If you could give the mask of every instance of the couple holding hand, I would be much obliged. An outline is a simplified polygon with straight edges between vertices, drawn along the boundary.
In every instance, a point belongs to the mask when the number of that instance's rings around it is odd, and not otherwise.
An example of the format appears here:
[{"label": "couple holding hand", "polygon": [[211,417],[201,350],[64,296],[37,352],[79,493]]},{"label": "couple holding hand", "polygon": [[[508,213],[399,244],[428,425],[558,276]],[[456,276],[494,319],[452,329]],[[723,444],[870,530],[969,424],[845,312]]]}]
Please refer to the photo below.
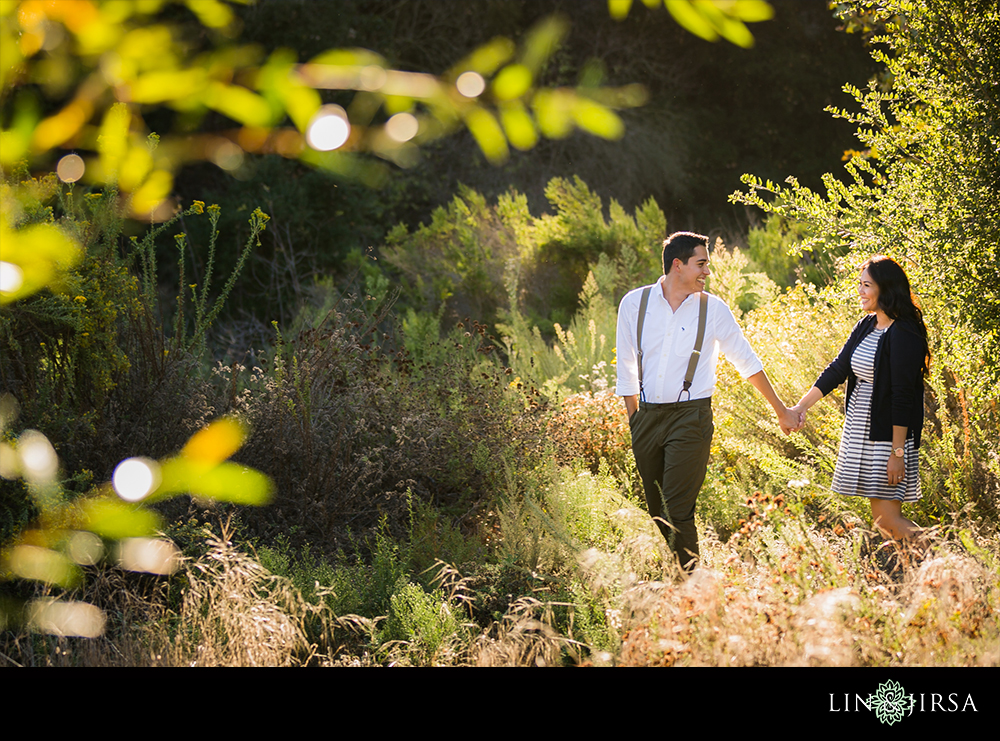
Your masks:
[{"label": "couple holding hand", "polygon": [[650,513],[686,571],[694,569],[699,551],[694,516],[697,495],[704,481],[714,429],[711,402],[720,351],[774,408],[782,431],[788,434],[804,427],[808,409],[840,384],[847,382],[846,417],[832,488],[837,494],[869,497],[875,526],[886,535],[898,540],[914,536],[920,528],[901,514],[901,503],[920,499],[918,455],[923,417],[923,380],[929,361],[927,331],[904,272],[892,259],[876,256],[862,264],[857,289],[866,316],[859,321],[839,354],[793,408],[787,408],[774,391],[763,368],[725,303],[702,289],[709,272],[708,237],[690,232],[677,232],[663,242],[663,275],[656,284],[628,292],[620,303],[617,330],[617,394],[624,398],[632,437],[632,445]]}]

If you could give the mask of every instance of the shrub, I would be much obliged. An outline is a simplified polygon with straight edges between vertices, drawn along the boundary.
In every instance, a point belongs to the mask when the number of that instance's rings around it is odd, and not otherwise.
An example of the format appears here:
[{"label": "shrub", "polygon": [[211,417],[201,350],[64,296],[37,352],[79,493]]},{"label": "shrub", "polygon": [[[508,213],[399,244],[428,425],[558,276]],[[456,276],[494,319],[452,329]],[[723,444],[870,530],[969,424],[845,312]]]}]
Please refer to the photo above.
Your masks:
[{"label": "shrub", "polygon": [[446,327],[465,314],[474,315],[491,325],[508,312],[521,312],[539,326],[544,337],[552,337],[555,322],[567,325],[577,308],[577,300],[589,270],[603,257],[615,268],[609,275],[613,280],[600,288],[611,303],[617,291],[656,277],[659,255],[656,247],[665,236],[666,218],[651,198],[629,216],[619,204],[611,200],[606,220],[601,201],[578,177],[571,180],[556,178],[550,181],[545,191],[554,213],[533,217],[525,198],[513,190],[499,197],[495,206],[490,206],[481,194],[463,187],[448,206],[436,209],[430,222],[411,232],[400,224],[387,238],[383,256],[403,277],[402,303],[418,312],[439,315]]},{"label": "shrub", "polygon": [[361,541],[375,532],[384,516],[390,534],[401,539],[409,529],[411,498],[432,503],[451,517],[462,518],[490,496],[490,484],[497,479],[498,459],[509,454],[516,458],[534,456],[539,432],[531,430],[540,407],[529,392],[510,387],[481,325],[456,327],[446,339],[433,342],[411,355],[401,343],[398,330],[387,327],[386,307],[371,316],[351,299],[346,299],[319,323],[285,339],[279,332],[273,352],[256,367],[218,366],[217,385],[226,391],[226,405],[256,431],[239,455],[275,479],[278,495],[268,509],[243,515],[256,535],[269,540],[278,532],[289,533],[295,548],[308,541],[328,555],[352,547],[352,536]]},{"label": "shrub", "polygon": [[[9,210],[20,215],[19,227],[37,223],[58,225],[64,232],[74,234],[81,247],[81,257],[49,291],[41,291],[5,307],[0,316],[0,382],[19,399],[18,427],[42,430],[53,444],[63,468],[63,488],[71,494],[83,494],[94,482],[108,480],[118,461],[137,454],[158,459],[174,453],[219,410],[198,364],[206,346],[206,336],[234,284],[235,278],[269,217],[258,210],[251,217],[250,239],[220,294],[210,296],[219,209],[196,201],[164,223],[149,229],[142,238],[124,239],[118,194],[113,185],[97,192],[78,194],[72,186],[61,186],[52,175],[42,179],[3,184],[4,200],[29,206]],[[186,285],[183,267],[189,257],[185,233],[174,236],[180,253],[180,283],[176,295],[174,337],[169,341],[158,318],[156,241],[182,220],[206,215],[213,234],[200,284]],[[5,539],[35,514],[23,496],[20,482],[0,481]],[[186,306],[191,324],[184,322]]]}]

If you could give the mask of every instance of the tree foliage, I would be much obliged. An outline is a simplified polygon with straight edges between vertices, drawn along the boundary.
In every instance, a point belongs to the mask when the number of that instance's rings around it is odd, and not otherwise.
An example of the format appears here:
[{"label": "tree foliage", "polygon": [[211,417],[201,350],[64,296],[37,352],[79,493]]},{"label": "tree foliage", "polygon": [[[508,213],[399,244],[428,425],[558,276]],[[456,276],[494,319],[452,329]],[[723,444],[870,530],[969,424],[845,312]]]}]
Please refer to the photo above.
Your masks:
[{"label": "tree foliage", "polygon": [[[127,3],[90,0],[68,3],[30,1],[0,3],[0,35],[4,50],[0,65],[0,86],[12,112],[2,131],[4,168],[23,160],[50,167],[52,151],[101,152],[87,163],[84,178],[95,183],[116,180],[137,214],[151,214],[170,194],[174,171],[187,161],[210,160],[226,170],[236,170],[246,153],[273,152],[372,183],[386,173],[379,160],[405,166],[415,163],[419,146],[464,126],[490,161],[504,161],[511,147],[530,150],[541,136],[564,137],[577,128],[605,138],[620,138],[623,124],[612,109],[642,104],[646,95],[640,86],[612,89],[539,86],[537,76],[568,30],[567,19],[552,15],[535,26],[520,45],[502,36],[479,47],[438,76],[395,69],[378,53],[362,49],[329,49],[302,63],[294,50],[276,49],[266,57],[258,46],[239,43],[237,18],[229,4],[215,0]],[[173,110],[176,120],[154,150],[146,145],[150,115],[164,109]],[[335,113],[347,131],[335,146],[316,143],[316,126]],[[352,91],[347,109],[324,107],[323,91]],[[213,114],[228,123],[207,131],[201,125]]]},{"label": "tree foliage", "polygon": [[[774,11],[765,0],[732,0],[728,2],[713,2],[709,0],[662,0],[662,3],[678,23],[692,33],[709,41],[716,41],[721,37],[738,46],[751,47],[755,40],[744,22],[755,22],[771,19]],[[632,5],[632,0],[608,0],[609,10],[613,18],[622,19],[628,15]],[[643,4],[652,9],[661,5],[661,0],[642,0]]]},{"label": "tree foliage", "polygon": [[809,234],[802,247],[819,251],[849,248],[855,260],[880,252],[900,259],[943,327],[958,323],[977,335],[969,345],[971,363],[985,360],[995,374],[1000,372],[1000,267],[996,236],[1000,231],[1000,59],[1000,8],[985,0],[858,0],[835,4],[848,32],[878,32],[871,39],[873,57],[886,68],[864,91],[848,84],[844,89],[855,99],[857,110],[829,109],[832,114],[855,123],[864,150],[851,153],[846,178],[825,177],[826,196],[801,186],[794,177],[783,186],[744,175],[748,190],[731,198],[807,224]]}]

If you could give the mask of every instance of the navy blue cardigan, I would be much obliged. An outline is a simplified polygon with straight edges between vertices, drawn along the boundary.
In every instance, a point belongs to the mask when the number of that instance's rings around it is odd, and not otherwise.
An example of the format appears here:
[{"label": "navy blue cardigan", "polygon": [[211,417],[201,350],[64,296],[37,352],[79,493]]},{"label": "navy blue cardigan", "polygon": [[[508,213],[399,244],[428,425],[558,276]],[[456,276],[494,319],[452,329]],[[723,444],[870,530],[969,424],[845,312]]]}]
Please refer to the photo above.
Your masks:
[{"label": "navy blue cardigan", "polygon": [[[922,371],[926,347],[917,326],[898,319],[883,333],[876,350],[869,439],[873,441],[892,441],[893,425],[908,427],[907,438],[914,438],[914,447],[919,447],[923,422],[923,388]],[[873,313],[859,321],[838,356],[824,371],[814,385],[825,395],[847,380],[847,401],[845,406],[850,404],[851,395],[858,381],[851,367],[851,356],[860,342],[875,329],[877,318]]]}]

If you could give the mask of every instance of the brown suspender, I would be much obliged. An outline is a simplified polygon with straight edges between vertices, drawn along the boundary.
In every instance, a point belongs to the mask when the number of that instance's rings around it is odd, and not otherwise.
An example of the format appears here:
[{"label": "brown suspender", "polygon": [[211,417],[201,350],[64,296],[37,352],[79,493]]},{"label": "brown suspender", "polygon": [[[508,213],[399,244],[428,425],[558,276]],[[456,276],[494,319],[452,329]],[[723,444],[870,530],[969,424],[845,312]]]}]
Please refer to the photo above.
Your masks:
[{"label": "brown suspender", "polygon": [[[698,327],[694,349],[690,358],[682,390],[678,396],[678,403],[682,394],[687,392],[690,400],[690,389],[700,357],[705,331],[707,319],[707,295],[703,290],[700,294]],[[637,325],[637,350],[638,372],[640,391],[640,401],[645,401],[643,387],[642,352],[641,343],[642,331],[650,293],[652,286],[648,286],[643,289],[641,297]]]}]

